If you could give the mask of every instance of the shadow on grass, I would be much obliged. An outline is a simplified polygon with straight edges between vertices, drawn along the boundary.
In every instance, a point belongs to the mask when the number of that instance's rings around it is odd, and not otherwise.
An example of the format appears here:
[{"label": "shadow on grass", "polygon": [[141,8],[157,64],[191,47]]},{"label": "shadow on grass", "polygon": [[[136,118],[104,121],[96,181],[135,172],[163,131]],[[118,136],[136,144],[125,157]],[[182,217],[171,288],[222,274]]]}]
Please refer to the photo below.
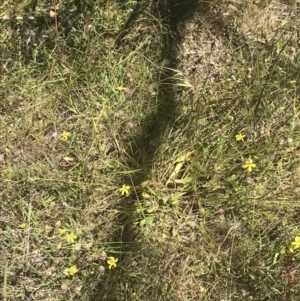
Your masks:
[{"label": "shadow on grass", "polygon": [[[162,68],[159,78],[159,89],[157,99],[157,108],[155,112],[148,115],[142,126],[141,132],[129,142],[126,152],[130,157],[126,163],[132,170],[142,170],[132,176],[132,184],[137,187],[149,178],[154,157],[162,142],[162,138],[167,128],[175,123],[177,111],[176,97],[174,89],[173,73],[172,69],[176,69],[177,65],[176,59],[178,46],[181,41],[178,26],[182,25],[192,17],[194,13],[198,12],[202,14],[209,12],[211,1],[191,0],[165,0],[153,2],[151,7],[145,2],[139,3],[117,37],[116,44],[117,48],[122,47],[122,41],[131,30],[143,9],[150,9],[150,13],[162,23],[163,27],[168,29],[162,38],[164,43],[160,51],[160,60],[166,62],[166,68]],[[126,301],[135,299],[128,293],[139,290],[144,298],[150,300],[168,300],[174,294],[172,286],[167,288],[163,280],[165,267],[158,267],[160,259],[168,257],[162,245],[146,245],[138,236],[139,229],[134,225],[134,215],[136,210],[135,195],[120,204],[119,212],[121,212],[118,222],[122,231],[116,234],[115,241],[121,241],[115,246],[121,254],[119,260],[123,264],[117,269],[112,271],[111,276],[98,287],[98,294],[94,300],[125,300],[123,296],[127,296]],[[141,262],[141,256],[145,265],[144,270],[147,270],[147,275],[139,275],[134,267],[134,262]],[[130,267],[125,270],[122,266]]]},{"label": "shadow on grass", "polygon": [[[175,102],[176,97],[174,89],[174,72],[172,69],[176,70],[177,66],[176,58],[177,56],[177,50],[182,38],[179,33],[178,27],[181,26],[192,17],[194,13],[198,12],[202,14],[208,12],[212,1],[190,0],[162,0],[153,2],[149,13],[153,15],[160,21],[167,30],[163,32],[163,36],[161,40],[165,41],[160,50],[160,59],[162,66],[159,76],[159,89],[157,99],[157,107],[156,111],[148,115],[142,124],[142,128],[139,134],[133,138],[126,152],[134,159],[136,164],[128,161],[128,165],[135,169],[141,169],[143,173],[137,174],[134,178],[134,185],[137,186],[147,179],[150,171],[154,156],[160,145],[162,136],[169,125],[173,125],[176,119],[177,109],[177,105]],[[119,34],[116,43],[117,47],[121,47],[122,40],[126,34],[130,32],[131,26],[134,26],[134,22],[138,19],[139,13],[143,11],[144,7],[139,4],[123,27],[123,31]]]}]

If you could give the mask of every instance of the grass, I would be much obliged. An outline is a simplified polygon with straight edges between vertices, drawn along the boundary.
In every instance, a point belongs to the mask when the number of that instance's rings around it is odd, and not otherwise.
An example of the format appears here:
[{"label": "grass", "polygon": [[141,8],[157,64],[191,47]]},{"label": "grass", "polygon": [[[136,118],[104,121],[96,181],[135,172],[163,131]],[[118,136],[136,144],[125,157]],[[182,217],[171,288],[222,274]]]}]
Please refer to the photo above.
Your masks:
[{"label": "grass", "polygon": [[[26,1],[16,6],[11,0],[5,0],[1,6],[0,44],[2,65],[0,115],[0,200],[1,292],[4,300],[150,300],[298,300],[299,293],[299,203],[299,59],[298,48],[299,4],[291,1],[185,1],[124,1],[110,0],[76,2]],[[250,158],[255,165],[250,173],[244,166]],[[130,186],[128,193],[119,191],[123,185]],[[244,140],[236,141],[236,134],[245,134]]]}]

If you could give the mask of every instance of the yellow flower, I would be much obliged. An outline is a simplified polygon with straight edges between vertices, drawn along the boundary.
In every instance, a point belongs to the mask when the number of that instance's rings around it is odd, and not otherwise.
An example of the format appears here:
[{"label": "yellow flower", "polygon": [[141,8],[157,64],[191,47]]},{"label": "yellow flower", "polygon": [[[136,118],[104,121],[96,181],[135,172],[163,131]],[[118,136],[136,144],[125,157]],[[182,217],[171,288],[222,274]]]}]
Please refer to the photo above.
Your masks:
[{"label": "yellow flower", "polygon": [[68,139],[71,134],[70,132],[64,131],[63,132],[60,136],[61,139],[67,141],[65,140],[69,140]]},{"label": "yellow flower", "polygon": [[246,136],[240,133],[239,134],[235,136],[237,141],[244,141],[244,139]]},{"label": "yellow flower", "polygon": [[130,186],[124,184],[120,189],[119,187],[119,193],[120,191],[121,195],[124,195],[129,196],[130,192],[129,193],[130,187]]},{"label": "yellow flower", "polygon": [[60,235],[61,235],[65,234],[67,230],[59,228],[57,231]]},{"label": "yellow flower", "polygon": [[115,268],[117,266],[118,258],[110,257],[109,256],[107,262],[109,266],[109,269],[113,268],[111,267]]},{"label": "yellow flower", "polygon": [[67,276],[71,276],[75,275],[78,271],[77,267],[75,266],[77,265],[74,265],[69,268],[64,269],[63,273]]},{"label": "yellow flower", "polygon": [[120,91],[124,90],[126,88],[121,85],[120,86],[119,85],[117,89]]},{"label": "yellow flower", "polygon": [[294,250],[300,248],[300,236],[296,236],[294,241],[291,243],[293,251]]},{"label": "yellow flower", "polygon": [[66,239],[68,243],[74,243],[77,238],[76,234],[75,236],[74,233],[69,233],[71,234],[66,234]]},{"label": "yellow flower", "polygon": [[251,172],[254,167],[255,169],[256,165],[250,157],[249,159],[247,159],[244,165],[241,166],[249,171],[247,172]]},{"label": "yellow flower", "polygon": [[70,275],[72,276],[78,272],[78,270],[76,266],[77,265],[74,265],[70,267],[69,270]]}]

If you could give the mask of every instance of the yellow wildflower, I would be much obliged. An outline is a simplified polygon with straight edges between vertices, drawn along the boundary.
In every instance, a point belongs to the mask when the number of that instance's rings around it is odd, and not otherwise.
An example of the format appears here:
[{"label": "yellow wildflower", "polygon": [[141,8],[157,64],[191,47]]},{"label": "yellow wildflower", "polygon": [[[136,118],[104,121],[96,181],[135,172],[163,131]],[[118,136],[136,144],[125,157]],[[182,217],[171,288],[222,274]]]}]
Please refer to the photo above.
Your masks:
[{"label": "yellow wildflower", "polygon": [[239,133],[239,134],[235,136],[237,141],[244,141],[244,138],[247,137],[243,134]]},{"label": "yellow wildflower", "polygon": [[66,234],[66,239],[68,243],[74,243],[77,238],[77,236],[73,233],[69,233],[71,234]]},{"label": "yellow wildflower", "polygon": [[122,91],[126,88],[121,85],[120,86],[119,85],[117,89],[120,91]]},{"label": "yellow wildflower", "polygon": [[107,262],[109,266],[109,269],[113,268],[111,267],[115,268],[117,266],[118,258],[110,257],[109,256]]},{"label": "yellow wildflower", "polygon": [[68,139],[71,134],[70,132],[64,131],[63,132],[60,136],[61,139],[65,141],[68,140]]},{"label": "yellow wildflower", "polygon": [[300,249],[300,236],[296,236],[293,242],[291,243],[292,247],[290,247],[294,250],[298,249],[299,247]]},{"label": "yellow wildflower", "polygon": [[69,270],[70,275],[72,276],[78,272],[78,270],[76,266],[77,265],[74,265],[70,267]]},{"label": "yellow wildflower", "polygon": [[130,187],[130,186],[124,184],[120,189],[119,187],[119,193],[120,191],[121,195],[124,195],[129,196],[130,192],[129,193]]},{"label": "yellow wildflower", "polygon": [[247,172],[251,172],[254,167],[255,169],[256,165],[250,157],[249,159],[247,159],[244,165],[241,166],[249,171]]},{"label": "yellow wildflower", "polygon": [[64,269],[63,273],[67,276],[74,276],[78,271],[77,267],[75,266],[77,265],[74,265],[69,268]]}]

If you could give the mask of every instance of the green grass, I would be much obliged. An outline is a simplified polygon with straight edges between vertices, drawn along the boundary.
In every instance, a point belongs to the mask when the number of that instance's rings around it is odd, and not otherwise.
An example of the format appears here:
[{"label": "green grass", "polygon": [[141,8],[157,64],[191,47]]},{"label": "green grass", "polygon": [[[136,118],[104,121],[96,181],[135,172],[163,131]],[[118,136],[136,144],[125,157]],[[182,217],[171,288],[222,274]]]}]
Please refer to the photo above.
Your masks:
[{"label": "green grass", "polygon": [[[0,111],[0,280],[4,300],[79,300],[84,301],[115,300],[189,300],[298,300],[300,252],[295,246],[292,254],[290,247],[296,236],[300,236],[299,221],[299,108],[299,57],[298,50],[299,4],[283,1],[259,1],[255,4],[244,1],[119,1],[115,0],[85,1],[79,5],[70,0],[60,4],[57,18],[47,17],[55,2],[29,1],[16,5],[10,0],[1,3],[0,44],[2,73]],[[250,157],[256,165],[251,173],[242,167]],[[108,269],[107,257],[117,257],[117,268]],[[121,195],[119,190],[124,184],[130,186],[129,196]],[[78,272],[68,276],[63,272],[75,265]],[[67,242],[66,234],[77,235],[73,242]],[[246,135],[244,141],[235,141],[238,133]],[[62,138],[63,131],[71,133],[67,139]],[[24,15],[23,21],[15,18]],[[33,21],[25,16],[35,16]]]}]

